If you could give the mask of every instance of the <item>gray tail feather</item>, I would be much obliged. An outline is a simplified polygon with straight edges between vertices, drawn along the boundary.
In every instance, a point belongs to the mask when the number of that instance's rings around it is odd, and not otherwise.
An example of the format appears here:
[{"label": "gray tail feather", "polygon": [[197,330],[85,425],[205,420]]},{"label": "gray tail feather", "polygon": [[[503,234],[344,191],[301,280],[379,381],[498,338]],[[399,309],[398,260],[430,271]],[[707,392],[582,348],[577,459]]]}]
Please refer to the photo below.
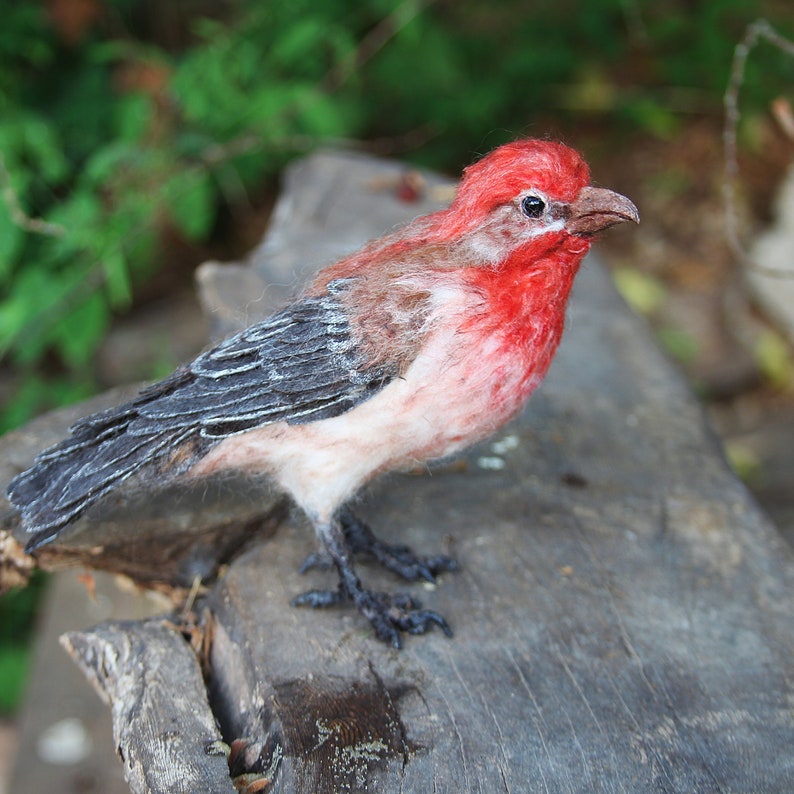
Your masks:
[{"label": "gray tail feather", "polygon": [[[179,443],[178,432],[165,433],[141,439],[129,436],[122,431],[120,435],[93,443],[77,444],[71,439],[45,452],[31,468],[17,476],[8,487],[9,500],[21,511],[23,524],[33,536],[26,546],[26,551],[30,552],[56,537],[65,526],[76,518],[95,502],[145,465],[152,463]],[[55,454],[60,446],[60,454]]]},{"label": "gray tail feather", "polygon": [[[171,455],[196,436],[195,429],[186,427],[157,430],[154,426],[145,434],[128,433],[128,426],[138,413],[139,400],[87,417],[72,427],[70,437],[39,454],[31,467],[14,478],[7,489],[9,500],[21,512],[23,525],[33,535],[25,550],[31,552],[56,537],[63,528],[99,499],[141,468]],[[168,469],[167,476],[174,476],[185,471],[198,455],[181,456],[182,465]],[[144,391],[143,400],[150,396]]]}]

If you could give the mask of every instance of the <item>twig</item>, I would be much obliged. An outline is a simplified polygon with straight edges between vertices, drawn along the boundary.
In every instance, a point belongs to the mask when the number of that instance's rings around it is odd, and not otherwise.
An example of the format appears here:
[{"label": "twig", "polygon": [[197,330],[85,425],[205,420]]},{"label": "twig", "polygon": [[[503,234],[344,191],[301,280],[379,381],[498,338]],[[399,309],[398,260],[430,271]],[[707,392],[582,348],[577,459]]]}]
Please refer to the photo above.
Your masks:
[{"label": "twig", "polygon": [[52,223],[39,218],[34,218],[27,215],[21,207],[17,194],[11,184],[10,175],[8,171],[2,151],[0,151],[0,191],[7,207],[12,221],[18,227],[26,231],[47,236],[60,237],[66,235],[66,228],[58,224]]},{"label": "twig", "polygon": [[792,271],[760,265],[753,260],[741,242],[738,230],[738,214],[736,208],[736,184],[739,178],[739,170],[737,152],[737,131],[740,118],[739,95],[744,78],[746,63],[751,52],[762,39],[794,58],[794,42],[782,37],[766,19],[758,19],[748,27],[742,40],[735,48],[730,77],[724,97],[725,121],[723,137],[725,152],[725,169],[723,191],[726,233],[731,247],[735,254],[746,267],[768,276],[779,278],[792,278]]},{"label": "twig", "polygon": [[790,140],[794,142],[794,110],[788,99],[783,97],[779,97],[772,102],[771,109],[772,114],[781,130]]},{"label": "twig", "polygon": [[378,22],[361,40],[353,53],[333,66],[326,75],[322,82],[323,88],[329,93],[333,93],[359,68],[370,60],[398,33],[412,21],[428,6],[432,4],[435,0],[404,0],[392,12]]}]

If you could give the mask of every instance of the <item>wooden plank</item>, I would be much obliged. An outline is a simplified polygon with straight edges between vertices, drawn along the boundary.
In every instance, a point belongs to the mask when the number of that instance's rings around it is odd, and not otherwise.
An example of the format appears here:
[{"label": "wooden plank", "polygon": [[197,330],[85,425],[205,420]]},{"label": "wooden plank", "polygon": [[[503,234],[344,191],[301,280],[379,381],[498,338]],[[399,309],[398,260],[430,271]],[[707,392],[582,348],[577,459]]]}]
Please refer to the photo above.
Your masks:
[{"label": "wooden plank", "polygon": [[[16,719],[19,735],[19,747],[26,750],[17,754],[6,791],[16,794],[34,794],[45,791],[73,791],[88,788],[103,794],[130,794],[116,753],[110,711],[85,682],[82,672],[63,650],[58,638],[65,632],[91,628],[101,621],[142,620],[164,610],[164,599],[152,593],[136,593],[117,585],[118,577],[100,572],[93,573],[88,581],[74,570],[51,576],[37,621],[24,701]],[[91,596],[87,597],[86,584],[91,588]]]}]

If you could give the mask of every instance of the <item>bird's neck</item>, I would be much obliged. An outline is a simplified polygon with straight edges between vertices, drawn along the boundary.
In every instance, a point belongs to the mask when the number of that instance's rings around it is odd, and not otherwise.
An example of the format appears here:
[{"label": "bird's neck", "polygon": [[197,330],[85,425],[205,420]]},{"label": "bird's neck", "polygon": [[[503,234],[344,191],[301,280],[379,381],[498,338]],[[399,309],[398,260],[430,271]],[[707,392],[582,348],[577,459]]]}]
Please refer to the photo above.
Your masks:
[{"label": "bird's neck", "polygon": [[519,333],[523,327],[530,332],[539,326],[562,329],[566,304],[580,264],[590,245],[588,240],[564,234],[555,236],[554,244],[541,246],[536,241],[516,250],[504,261],[495,267],[473,269],[467,272],[474,284],[487,298],[488,312],[502,328],[513,328]]},{"label": "bird's neck", "polygon": [[545,375],[562,336],[565,320],[565,308],[580,263],[589,246],[588,241],[566,235],[560,238],[559,244],[539,255],[537,250],[518,250],[498,267],[467,271],[473,286],[484,298],[481,311],[469,317],[461,330],[494,341],[483,347],[489,351],[482,366],[498,371],[510,370],[519,374],[510,398],[517,407],[531,392]]}]

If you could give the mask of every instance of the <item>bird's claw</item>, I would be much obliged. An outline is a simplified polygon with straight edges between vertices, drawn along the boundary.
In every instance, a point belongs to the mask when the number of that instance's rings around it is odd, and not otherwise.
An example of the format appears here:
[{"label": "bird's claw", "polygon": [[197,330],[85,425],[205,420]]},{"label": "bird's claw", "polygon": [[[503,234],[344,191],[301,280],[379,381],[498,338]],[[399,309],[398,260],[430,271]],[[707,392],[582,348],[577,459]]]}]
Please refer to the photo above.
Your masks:
[{"label": "bird's claw", "polygon": [[366,524],[348,511],[342,515],[341,522],[346,543],[351,552],[355,554],[365,553],[372,556],[387,569],[409,581],[423,580],[434,584],[438,574],[459,569],[454,559],[446,555],[421,556],[416,554],[406,545],[390,544],[381,541]]},{"label": "bird's claw", "polygon": [[433,626],[438,626],[448,638],[452,636],[452,631],[445,619],[438,613],[432,610],[422,609],[420,601],[405,593],[388,594],[362,588],[353,593],[349,593],[341,587],[335,590],[312,590],[298,596],[292,600],[292,606],[308,606],[314,608],[323,608],[336,605],[348,600],[352,600],[360,612],[365,616],[372,626],[378,638],[397,649],[402,647],[400,631],[415,635],[427,633]]},{"label": "bird's claw", "polygon": [[417,555],[405,546],[391,546],[378,541],[378,547],[372,549],[372,554],[384,567],[408,581],[415,581],[422,580],[435,585],[437,575],[443,572],[458,570],[457,561],[446,555],[423,556]]},{"label": "bird's claw", "polygon": [[346,601],[350,598],[340,588],[336,590],[323,590],[317,589],[308,591],[298,595],[291,600],[290,605],[296,607],[307,606],[313,608],[324,608],[337,605]]},{"label": "bird's claw", "polygon": [[392,595],[364,590],[354,600],[359,611],[369,620],[378,638],[397,649],[402,647],[400,631],[415,635],[427,633],[433,626],[438,626],[448,638],[452,636],[452,631],[443,616],[432,610],[421,609],[421,603],[405,594]]},{"label": "bird's claw", "polygon": [[370,623],[379,639],[396,648],[401,648],[401,633],[424,634],[436,625],[448,636],[452,636],[452,631],[444,618],[435,611],[422,609],[420,601],[405,593],[389,594],[364,588],[353,567],[351,559],[354,554],[366,553],[374,557],[386,568],[411,581],[423,579],[434,584],[436,575],[443,571],[457,570],[455,561],[444,555],[421,557],[414,554],[406,545],[390,545],[379,540],[366,525],[347,510],[340,514],[337,521],[327,526],[322,534],[327,554],[317,553],[309,555],[300,568],[301,573],[316,568],[326,569],[332,565],[336,566],[341,579],[336,590],[313,590],[303,593],[292,600],[292,605],[324,608],[351,601]]}]

